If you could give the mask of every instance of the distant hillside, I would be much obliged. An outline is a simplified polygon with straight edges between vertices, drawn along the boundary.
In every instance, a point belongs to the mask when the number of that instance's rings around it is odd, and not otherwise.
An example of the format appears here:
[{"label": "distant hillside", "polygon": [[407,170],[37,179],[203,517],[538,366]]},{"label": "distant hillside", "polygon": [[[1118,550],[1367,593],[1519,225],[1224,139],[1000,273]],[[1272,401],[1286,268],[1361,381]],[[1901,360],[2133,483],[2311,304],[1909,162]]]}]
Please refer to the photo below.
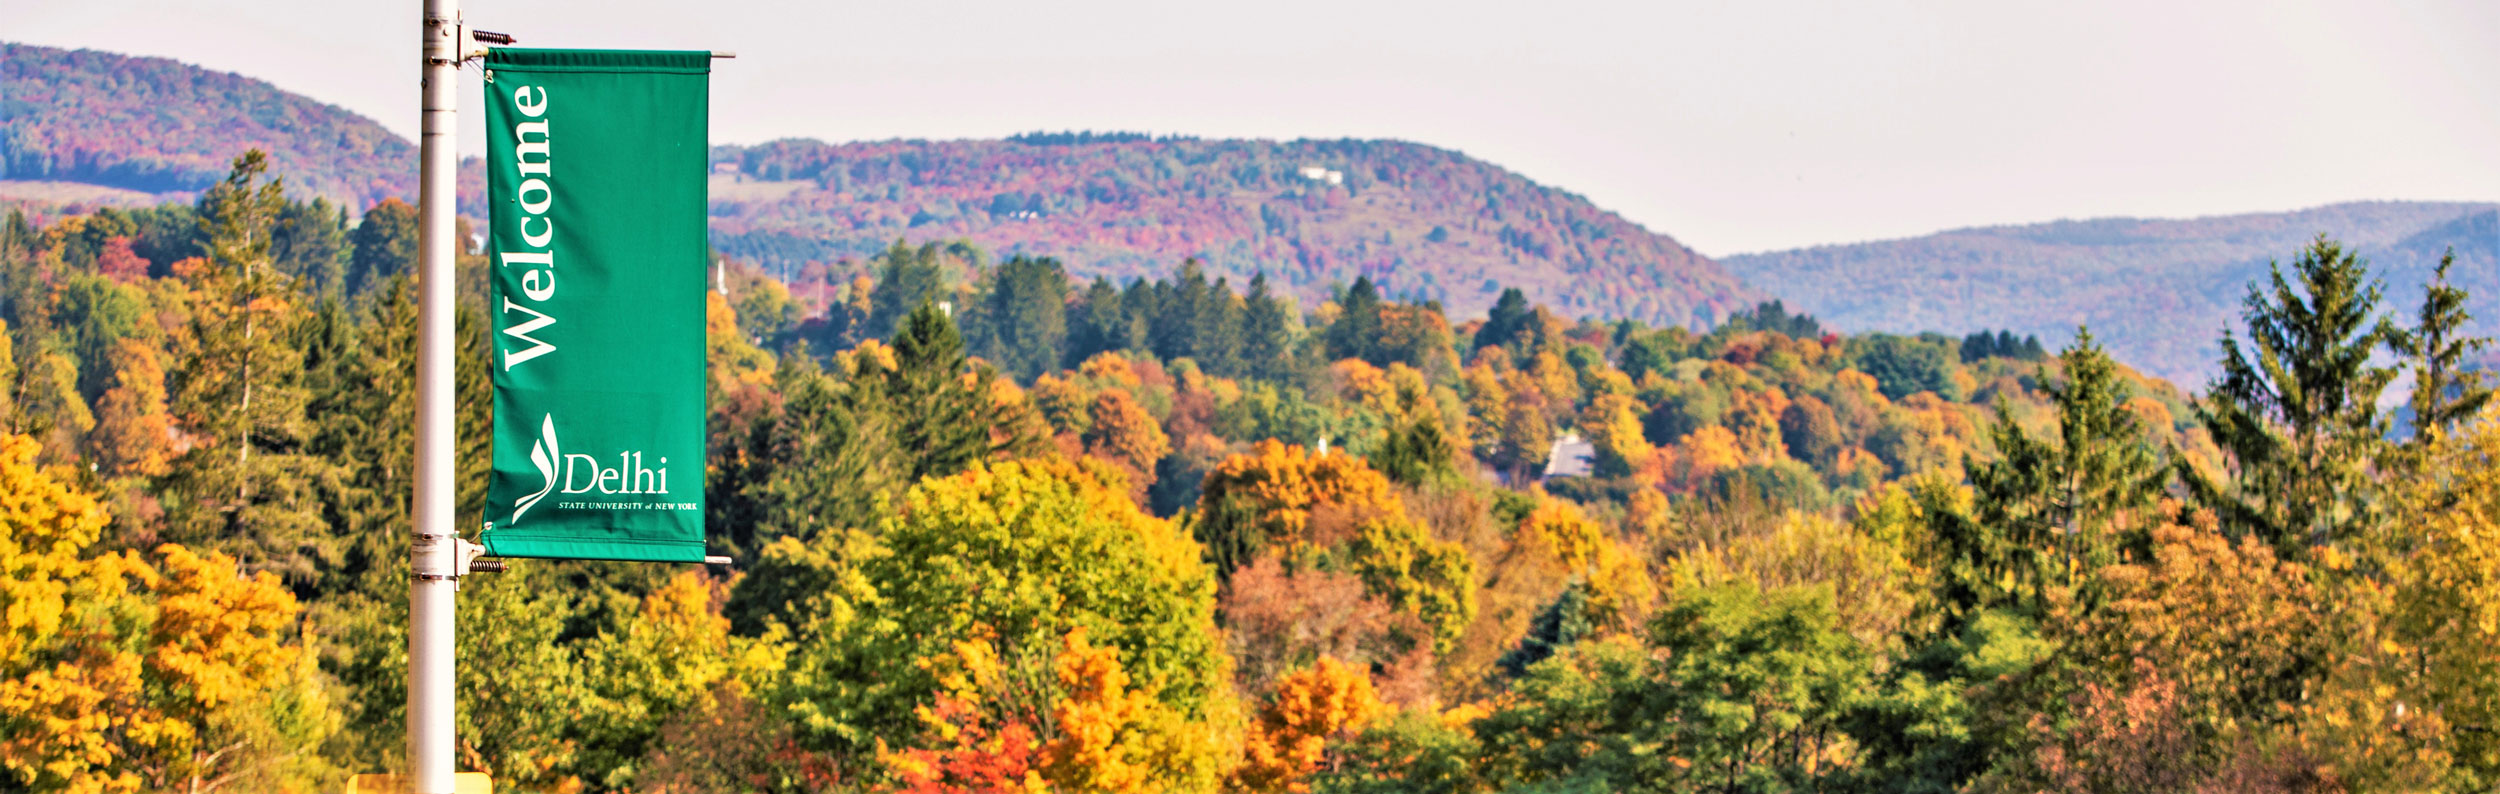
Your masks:
[{"label": "distant hillside", "polygon": [[2341,204],[2299,211],[2171,220],[2118,218],[1955,230],[1917,238],[1733,256],[1722,261],[1751,286],[1783,297],[1792,308],[1813,313],[1829,325],[1854,330],[1965,332],[2003,327],[2061,342],[2086,323],[2119,358],[2189,388],[2200,388],[2214,370],[2220,330],[2236,320],[2248,282],[2264,277],[2270,259],[2288,263],[2313,236],[2323,232],[2358,250],[2384,281],[2391,307],[2408,319],[2420,300],[2422,283],[2444,250],[2454,247],[2459,260],[2452,274],[2470,291],[2475,333],[2500,332],[2500,203],[2369,202]]},{"label": "distant hillside", "polygon": [[1079,276],[1131,277],[1163,272],[1190,255],[1238,283],[1263,269],[1308,300],[1324,295],[1326,285],[1368,274],[1392,295],[1444,301],[1455,316],[1480,315],[1507,285],[1567,313],[1680,324],[1714,322],[1760,298],[1706,257],[1573,195],[1453,151],[1408,142],[1349,140],[1206,140],[1121,134],[1037,134],[1001,141],[891,141],[834,145],[810,140],[715,148],[712,235],[721,251],[790,273],[809,263],[855,260],[895,241],[967,238],[993,251],[1058,256]]},{"label": "distant hillside", "polygon": [[298,195],[320,195],[358,210],[385,197],[414,194],[416,148],[368,118],[279,89],[266,82],[164,59],[0,43],[0,180],[72,182],[157,194],[200,190],[226,174],[233,158],[248,148],[263,148]]}]

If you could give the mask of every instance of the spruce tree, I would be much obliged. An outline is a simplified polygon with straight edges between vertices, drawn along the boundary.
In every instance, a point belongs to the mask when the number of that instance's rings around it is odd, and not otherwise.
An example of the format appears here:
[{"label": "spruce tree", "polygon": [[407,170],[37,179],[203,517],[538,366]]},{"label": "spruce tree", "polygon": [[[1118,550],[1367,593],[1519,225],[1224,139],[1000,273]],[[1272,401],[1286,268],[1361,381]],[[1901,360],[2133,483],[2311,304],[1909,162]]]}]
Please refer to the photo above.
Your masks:
[{"label": "spruce tree", "polygon": [[1367,276],[1359,276],[1340,301],[1340,314],[1328,329],[1325,337],[1326,353],[1331,361],[1353,358],[1380,364],[1378,352],[1383,329],[1382,314],[1383,304],[1376,287]]},{"label": "spruce tree", "polygon": [[1120,306],[1126,318],[1128,336],[1126,346],[1117,349],[1148,350],[1154,319],[1158,316],[1164,295],[1169,289],[1160,282],[1139,278],[1131,281],[1122,292]]},{"label": "spruce tree", "polygon": [[2243,305],[2246,345],[2228,329],[2223,336],[2223,371],[2194,410],[2228,458],[2228,481],[2218,482],[2183,462],[2176,467],[2197,501],[2215,510],[2228,529],[2272,541],[2287,556],[2304,556],[2309,547],[2351,539],[2375,523],[2370,467],[2383,450],[2388,427],[2376,403],[2397,371],[2371,362],[2382,346],[2397,346],[2403,339],[2391,321],[2377,314],[2383,291],[2362,259],[2322,234],[2296,258],[2289,276],[2277,263],[2264,290],[2251,283]]},{"label": "spruce tree", "polygon": [[1167,362],[1199,355],[1200,315],[1206,312],[1211,301],[1209,289],[1202,266],[1193,258],[1185,260],[1155,307],[1149,327],[1148,346],[1157,356]]},{"label": "spruce tree", "polygon": [[1248,376],[1273,380],[1289,377],[1293,370],[1292,356],[1294,345],[1295,318],[1289,305],[1274,294],[1265,273],[1261,272],[1253,278],[1248,296],[1245,300],[1240,354]]},{"label": "spruce tree", "polygon": [[1061,362],[1069,335],[1066,315],[1067,275],[1056,259],[1016,256],[989,273],[980,300],[979,312],[973,314],[980,355],[1020,380],[1030,380]]},{"label": "spruce tree", "polygon": [[1219,278],[1206,292],[1194,323],[1195,357],[1205,372],[1222,377],[1239,377],[1243,374],[1244,310],[1242,299],[1232,292],[1226,279]]},{"label": "spruce tree", "polygon": [[2142,547],[2150,508],[2161,496],[2168,474],[2146,437],[2140,419],[2125,407],[2128,389],[2115,364],[2085,328],[2060,356],[2065,372],[2062,382],[2052,381],[2043,367],[2039,378],[2056,411],[2056,432],[2051,438],[2035,438],[2015,421],[2006,402],[2000,400],[1991,433],[2002,459],[1969,468],[1980,529],[2002,538],[1985,544],[2010,557],[1995,567],[2028,576],[2046,572],[2070,578],[2118,561],[2121,548]]},{"label": "spruce tree", "polygon": [[304,284],[307,291],[316,295],[342,294],[350,253],[344,208],[333,206],[324,198],[317,197],[309,203],[288,202],[281,211],[273,231],[272,259],[278,269]]},{"label": "spruce tree", "polygon": [[2427,288],[2418,316],[2419,325],[2404,336],[2403,348],[2415,381],[2409,405],[2412,410],[2413,448],[2419,449],[2446,433],[2452,426],[2476,414],[2493,396],[2493,388],[2485,382],[2485,373],[2463,367],[2466,357],[2489,346],[2490,339],[2460,336],[2462,327],[2472,318],[2465,308],[2468,291],[2449,282],[2449,273],[2456,257],[2452,248],[2444,253]]},{"label": "spruce tree", "polygon": [[965,388],[963,376],[967,360],[959,332],[951,321],[932,304],[925,301],[905,318],[892,339],[896,367],[885,375],[884,395],[898,411],[897,442],[908,464],[906,481],[956,472],[985,457],[989,451],[988,424],[983,419],[983,396]]},{"label": "spruce tree", "polygon": [[1533,309],[1518,288],[1505,288],[1490,311],[1487,319],[1474,336],[1469,353],[1489,346],[1508,345],[1533,323]]},{"label": "spruce tree", "polygon": [[870,308],[860,338],[881,338],[896,332],[905,316],[924,303],[944,300],[945,283],[938,262],[940,248],[934,242],[914,249],[898,238],[880,257],[877,274],[869,298]]},{"label": "spruce tree", "polygon": [[236,159],[231,175],[201,196],[199,216],[208,241],[208,263],[195,277],[196,300],[191,330],[196,344],[169,382],[173,410],[200,443],[175,461],[168,479],[168,513],[175,539],[228,550],[254,569],[274,571],[299,588],[311,587],[320,572],[336,564],[340,545],[323,521],[311,484],[333,473],[328,462],[301,452],[309,431],[306,420],[307,392],[302,383],[304,355],[292,342],[303,314],[293,279],[276,269],[272,259],[273,231],[286,204],[280,179],[264,179],[267,158],[255,149]]},{"label": "spruce tree", "polygon": [[1504,675],[1514,678],[1525,674],[1529,668],[1575,643],[1596,636],[1597,628],[1590,615],[1588,588],[1584,582],[1575,579],[1552,601],[1545,605],[1532,620],[1527,632],[1517,646],[1508,651],[1496,662],[1496,666]]},{"label": "spruce tree", "polygon": [[416,208],[396,199],[386,199],[365,212],[362,220],[348,236],[351,247],[343,287],[349,297],[361,297],[395,276],[414,273],[417,257],[418,221]]},{"label": "spruce tree", "polygon": [[1130,319],[1122,304],[1122,294],[1106,278],[1098,277],[1073,308],[1073,316],[1068,319],[1069,336],[1062,363],[1063,367],[1074,368],[1100,352],[1123,350],[1130,347]]}]

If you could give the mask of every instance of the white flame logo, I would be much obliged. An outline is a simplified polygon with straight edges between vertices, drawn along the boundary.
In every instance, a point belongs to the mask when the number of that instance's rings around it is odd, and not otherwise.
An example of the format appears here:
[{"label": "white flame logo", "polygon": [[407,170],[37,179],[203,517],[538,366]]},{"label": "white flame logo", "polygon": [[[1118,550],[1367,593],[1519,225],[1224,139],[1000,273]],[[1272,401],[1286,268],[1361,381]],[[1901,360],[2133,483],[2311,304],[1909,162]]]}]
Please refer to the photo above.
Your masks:
[{"label": "white flame logo", "polygon": [[545,483],[540,491],[517,500],[511,520],[516,524],[524,513],[551,493],[557,485],[559,464],[562,459],[552,414],[547,414],[542,423],[542,439],[533,442],[530,459],[540,472]]}]

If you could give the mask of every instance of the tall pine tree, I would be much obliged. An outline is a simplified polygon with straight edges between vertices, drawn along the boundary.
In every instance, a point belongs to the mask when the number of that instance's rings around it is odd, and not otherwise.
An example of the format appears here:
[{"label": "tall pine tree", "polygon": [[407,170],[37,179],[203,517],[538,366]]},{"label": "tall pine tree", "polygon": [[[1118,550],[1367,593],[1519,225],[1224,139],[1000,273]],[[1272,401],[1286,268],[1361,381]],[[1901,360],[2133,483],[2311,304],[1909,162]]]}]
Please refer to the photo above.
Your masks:
[{"label": "tall pine tree", "polygon": [[2370,471],[2386,444],[2387,420],[2378,409],[2378,399],[2397,371],[2372,363],[2372,355],[2403,340],[2391,321],[2377,314],[2383,291],[2362,259],[2322,234],[2298,255],[2288,276],[2279,264],[2272,267],[2267,289],[2251,284],[2242,309],[2247,341],[2225,330],[2223,372],[2195,407],[2196,414],[2228,457],[2229,481],[2218,482],[2184,462],[2176,467],[2198,501],[2215,510],[2230,531],[2254,534],[2274,544],[2288,556],[2303,556],[2309,547],[2350,539],[2375,522]]},{"label": "tall pine tree", "polygon": [[1261,272],[1252,279],[1249,293],[1244,302],[1240,353],[1247,376],[1274,380],[1287,378],[1294,370],[1292,358],[1296,325],[1292,307],[1273,292],[1265,273]]},{"label": "tall pine tree", "polygon": [[1383,328],[1382,313],[1384,306],[1376,287],[1367,276],[1359,276],[1339,302],[1340,314],[1330,325],[1325,336],[1326,353],[1331,361],[1354,358],[1385,366],[1385,362],[1378,361]]},{"label": "tall pine tree", "polygon": [[340,544],[323,520],[313,484],[334,473],[330,462],[305,453],[307,391],[302,384],[304,355],[293,343],[304,314],[294,280],[276,268],[271,252],[277,221],[286,204],[281,179],[264,178],[268,161],[255,149],[236,159],[231,175],[201,196],[199,214],[208,243],[208,261],[194,278],[193,346],[169,384],[174,412],[199,443],[173,463],[166,490],[173,539],[227,550],[251,568],[276,572],[301,590],[312,587],[322,571],[338,563]]},{"label": "tall pine tree", "polygon": [[1970,469],[1979,524],[1995,538],[1971,552],[2005,558],[1979,567],[2024,576],[2047,573],[2064,585],[2096,568],[2118,562],[2121,548],[2143,547],[2151,509],[2161,495],[2169,474],[2148,441],[2139,418],[2124,406],[2129,396],[2116,364],[2085,329],[2062,355],[2064,381],[2052,382],[2044,368],[2039,377],[2057,412],[2054,436],[2036,438],[2016,423],[2006,402],[2000,401],[1990,434],[2003,457]]},{"label": "tall pine tree", "polygon": [[2431,282],[2426,287],[2424,300],[2418,314],[2418,326],[2405,336],[2403,344],[2415,382],[2410,401],[2414,431],[2412,447],[2419,450],[2448,432],[2454,425],[2474,415],[2494,395],[2484,373],[2462,367],[2466,357],[2489,346],[2489,339],[2461,336],[2461,329],[2472,316],[2466,311],[2467,291],[2449,282],[2449,273],[2456,257],[2452,248],[2444,253]]},{"label": "tall pine tree", "polygon": [[1059,365],[1067,345],[1068,331],[1066,298],[1068,291],[1067,273],[1056,259],[1016,256],[990,272],[981,292],[979,310],[967,324],[977,336],[979,354],[1019,380],[1029,380]]}]

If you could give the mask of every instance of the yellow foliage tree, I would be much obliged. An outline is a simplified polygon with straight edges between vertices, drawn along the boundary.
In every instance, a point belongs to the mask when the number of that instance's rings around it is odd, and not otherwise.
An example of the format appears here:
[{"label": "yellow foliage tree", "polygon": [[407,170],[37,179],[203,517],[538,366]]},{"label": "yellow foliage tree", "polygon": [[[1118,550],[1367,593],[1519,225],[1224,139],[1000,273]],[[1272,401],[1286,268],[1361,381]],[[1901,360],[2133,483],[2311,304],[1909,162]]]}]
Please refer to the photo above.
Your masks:
[{"label": "yellow foliage tree", "polygon": [[754,344],[738,326],[735,311],[718,291],[706,291],[706,346],[712,387],[718,391],[741,387],[763,387],[771,382],[775,363],[771,355]]},{"label": "yellow foliage tree", "polygon": [[1138,474],[1139,479],[1150,484],[1156,465],[1171,450],[1170,439],[1159,424],[1127,391],[1115,388],[1105,390],[1094,398],[1089,408],[1089,429],[1082,434],[1087,453],[1115,462]]},{"label": "yellow foliage tree", "polygon": [[1540,496],[1536,507],[1522,520],[1512,540],[1509,562],[1524,562],[1564,576],[1584,578],[1589,587],[1591,619],[1600,625],[1628,629],[1644,618],[1656,594],[1643,561],[1617,543],[1602,524],[1586,516],[1574,503]]},{"label": "yellow foliage tree", "polygon": [[1305,792],[1310,789],[1303,779],[1329,764],[1329,741],[1352,736],[1385,710],[1368,675],[1329,657],[1322,657],[1314,667],[1282,677],[1272,700],[1260,710],[1246,737],[1243,764],[1234,771],[1233,782],[1238,789],[1257,792]]},{"label": "yellow foliage tree", "polygon": [[[2338,639],[2328,685],[2304,707],[2303,731],[2306,746],[2330,765],[2333,777],[2351,790],[2464,790],[2500,779],[2500,738],[2488,726],[2500,725],[2500,411],[2491,411],[2430,446],[2426,476],[2399,486],[2396,514],[2406,517],[2398,533],[2363,555],[2384,573],[2374,576],[2347,574],[2338,589],[2330,634]],[[2342,555],[2329,552],[2322,561],[2337,568],[2346,563]]]},{"label": "yellow foliage tree", "polygon": [[1596,449],[1596,473],[1601,476],[1618,477],[1633,474],[1653,455],[1654,449],[1643,434],[1641,419],[1644,408],[1637,399],[1627,394],[1609,392],[1596,396],[1579,418],[1579,431]]},{"label": "yellow foliage tree", "polygon": [[1314,456],[1302,447],[1270,439],[1259,442],[1249,452],[1224,459],[1208,474],[1201,493],[1198,528],[1221,577],[1247,564],[1271,543],[1285,543],[1288,550],[1317,542],[1310,532],[1314,510],[1336,511],[1357,521],[1370,516],[1403,515],[1403,505],[1388,479],[1357,458],[1343,455]]},{"label": "yellow foliage tree", "polygon": [[1724,427],[1717,425],[1710,425],[1693,430],[1678,441],[1677,446],[1681,452],[1680,458],[1685,465],[1684,479],[1687,489],[1697,487],[1719,471],[1744,466],[1744,455],[1739,437]]},{"label": "yellow foliage tree", "polygon": [[150,477],[164,474],[172,454],[171,418],[167,410],[165,376],[157,354],[148,344],[134,338],[119,341],[110,354],[114,384],[98,399],[98,426],[86,439],[90,456],[112,475]]},{"label": "yellow foliage tree", "polygon": [[86,557],[109,518],[92,496],[70,489],[32,465],[38,447],[32,439],[13,435],[0,443],[0,605],[0,769],[28,790],[90,792],[184,789],[207,792],[243,780],[274,786],[323,735],[322,702],[307,677],[300,648],[287,642],[300,605],[272,574],[240,575],[235,560],[219,553],[204,557],[171,543],[159,548],[155,567],[129,551]]},{"label": "yellow foliage tree", "polygon": [[1155,774],[1157,763],[1152,732],[1140,728],[1170,721],[1169,709],[1148,694],[1131,688],[1129,674],[1122,668],[1115,648],[1092,646],[1081,627],[1066,636],[1057,662],[1056,677],[1065,695],[1052,710],[1058,737],[1042,747],[1039,771],[1043,778],[1066,791],[1121,793],[1161,791],[1163,776]]}]

